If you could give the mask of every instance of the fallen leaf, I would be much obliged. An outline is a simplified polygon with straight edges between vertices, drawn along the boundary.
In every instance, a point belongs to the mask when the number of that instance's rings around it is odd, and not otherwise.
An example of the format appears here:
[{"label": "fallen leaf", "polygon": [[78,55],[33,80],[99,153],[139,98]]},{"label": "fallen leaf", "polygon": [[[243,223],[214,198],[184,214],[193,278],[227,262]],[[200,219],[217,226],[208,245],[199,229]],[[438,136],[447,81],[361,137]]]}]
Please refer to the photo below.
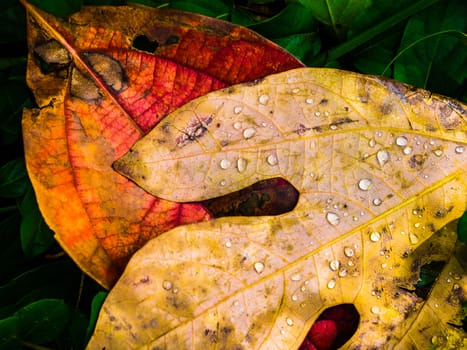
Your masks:
[{"label": "fallen leaf", "polygon": [[[276,216],[223,218],[176,228],[152,240],[136,253],[103,305],[89,349],[111,348],[202,349],[216,348],[239,349],[298,349],[315,319],[324,309],[339,304],[353,304],[360,315],[360,326],[346,346],[353,349],[390,348],[406,343],[413,324],[428,304],[414,292],[421,267],[433,259],[450,257],[454,248],[455,231],[438,231],[466,210],[466,107],[459,102],[386,79],[330,69],[299,69],[267,77],[261,82],[238,85],[193,100],[168,116],[113,166],[153,193],[172,200],[199,200],[237,190],[263,179],[281,177],[293,185],[301,194],[293,212]],[[422,319],[426,330],[416,344],[419,349],[430,348],[432,337],[446,329],[462,337],[462,331],[445,322],[447,312],[440,311]],[[452,294],[453,282],[441,286],[457,308],[465,300],[466,280],[462,276]],[[192,139],[187,137],[196,123],[204,129]],[[443,297],[430,295],[429,301],[441,305]],[[457,265],[448,268],[460,276],[466,273]]]},{"label": "fallen leaf", "polygon": [[105,287],[109,287],[116,281],[131,255],[149,239],[177,225],[209,219],[211,215],[199,204],[180,204],[153,197],[111,169],[112,162],[127,152],[130,146],[157,123],[162,117],[190,99],[235,82],[248,81],[272,73],[300,66],[300,62],[274,44],[246,29],[229,23],[201,16],[176,11],[155,9],[140,6],[104,7],[87,7],[67,18],[56,18],[22,1],[28,12],[28,43],[29,49],[27,81],[35,96],[39,109],[25,109],[23,116],[23,132],[27,167],[43,216],[62,246],[83,270]]}]

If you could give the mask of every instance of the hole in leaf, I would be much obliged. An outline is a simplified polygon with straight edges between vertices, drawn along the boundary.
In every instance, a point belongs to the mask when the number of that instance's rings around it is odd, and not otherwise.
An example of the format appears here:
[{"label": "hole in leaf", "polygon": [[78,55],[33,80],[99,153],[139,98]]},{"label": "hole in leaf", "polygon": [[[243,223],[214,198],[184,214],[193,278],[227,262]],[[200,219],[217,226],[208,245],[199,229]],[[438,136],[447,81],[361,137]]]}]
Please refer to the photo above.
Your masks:
[{"label": "hole in leaf", "polygon": [[351,338],[358,328],[360,316],[353,304],[341,304],[328,308],[321,313],[310,329],[299,350],[332,350],[340,348],[343,345]]},{"label": "hole in leaf", "polygon": [[431,289],[434,283],[441,272],[445,264],[445,261],[434,261],[429,263],[422,266],[420,272],[420,279],[415,286],[416,288],[414,292],[419,297],[426,300]]},{"label": "hole in leaf", "polygon": [[153,54],[157,48],[158,48],[159,44],[156,40],[152,41],[146,36],[144,35],[140,35],[136,37],[133,40],[132,44],[133,48]]},{"label": "hole in leaf", "polygon": [[293,210],[297,203],[299,195],[298,190],[287,181],[281,178],[275,178],[271,179],[265,180],[256,183],[239,191],[201,202],[215,217],[236,216],[250,216],[279,215]]}]

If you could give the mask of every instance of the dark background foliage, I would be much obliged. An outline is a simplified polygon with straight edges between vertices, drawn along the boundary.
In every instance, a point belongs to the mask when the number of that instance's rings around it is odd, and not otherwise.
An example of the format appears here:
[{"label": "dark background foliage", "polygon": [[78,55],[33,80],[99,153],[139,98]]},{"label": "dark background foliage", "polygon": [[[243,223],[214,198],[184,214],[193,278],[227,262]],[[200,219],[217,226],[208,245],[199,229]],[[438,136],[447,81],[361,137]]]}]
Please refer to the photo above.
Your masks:
[{"label": "dark background foliage", "polygon": [[[321,66],[336,67],[368,74],[383,75],[461,100],[466,102],[467,53],[466,28],[467,5],[464,0],[405,0],[397,1],[389,0],[331,1],[331,7],[325,6],[326,1],[308,0],[188,0],[182,1],[134,0],[150,6],[171,7],[203,14],[247,26],[284,47],[309,66]],[[106,294],[94,281],[84,275],[59,247],[41,216],[25,168],[21,135],[21,116],[23,107],[34,107],[34,98],[25,83],[27,46],[26,39],[25,11],[17,0],[1,0],[0,9],[0,71],[0,145],[3,149],[0,159],[0,349],[83,349],[91,333],[100,306]],[[58,16],[65,16],[77,11],[84,5],[121,5],[128,2],[123,0],[30,0],[33,4]],[[459,226],[459,240],[467,242],[467,219],[465,214]],[[441,268],[437,267],[423,274],[430,277],[426,284],[432,283]]]}]

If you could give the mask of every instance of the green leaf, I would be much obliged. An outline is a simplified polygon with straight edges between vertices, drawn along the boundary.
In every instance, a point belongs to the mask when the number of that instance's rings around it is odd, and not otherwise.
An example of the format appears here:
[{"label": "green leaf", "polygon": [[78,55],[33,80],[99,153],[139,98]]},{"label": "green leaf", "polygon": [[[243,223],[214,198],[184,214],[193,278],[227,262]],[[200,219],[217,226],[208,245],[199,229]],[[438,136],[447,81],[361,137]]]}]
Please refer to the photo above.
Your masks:
[{"label": "green leaf", "polygon": [[86,333],[86,339],[90,338],[94,330],[99,314],[99,312],[104,301],[108,294],[108,292],[104,292],[102,291],[97,293],[94,297],[92,301],[90,317],[89,324]]},{"label": "green leaf", "polygon": [[58,341],[61,345],[60,348],[65,349],[84,349],[88,339],[86,336],[86,333],[88,324],[88,320],[84,314],[78,310],[70,310],[70,314],[68,326],[67,326],[62,335]]},{"label": "green leaf", "polygon": [[269,38],[279,38],[295,34],[311,32],[315,30],[316,26],[316,22],[313,17],[312,11],[296,3],[290,3],[287,7],[274,17],[249,26],[249,29],[253,30]]},{"label": "green leaf", "polygon": [[29,0],[30,3],[47,12],[59,17],[64,17],[72,14],[80,10],[83,4],[83,0],[62,0],[58,1],[54,0]]},{"label": "green leaf", "polygon": [[402,40],[398,57],[394,66],[394,78],[401,81],[436,92],[456,97],[460,92],[463,82],[467,76],[467,47],[464,33],[467,28],[467,23],[465,19],[465,11],[460,10],[466,8],[464,0],[451,0],[432,7],[411,18],[407,25]]},{"label": "green leaf", "polygon": [[370,2],[369,0],[342,0],[338,1],[320,0],[299,0],[303,5],[311,10],[313,14],[318,20],[327,25],[331,26],[337,37],[340,37],[342,33],[346,31],[347,28],[354,19],[369,6]]},{"label": "green leaf", "polygon": [[[398,19],[397,13],[405,9],[415,2],[412,0],[400,0],[396,1],[380,0],[375,0],[362,12],[358,14],[350,24],[348,30],[348,37],[350,38],[371,28],[381,22],[390,18]],[[430,3],[433,1],[429,0],[426,3]],[[400,21],[395,21],[393,22],[397,23]]]},{"label": "green leaf", "polygon": [[50,262],[44,265],[38,266],[18,275],[8,283],[0,287],[0,318],[7,317],[26,305],[32,302],[45,298],[52,298],[63,299],[71,303],[75,299],[80,284],[81,272],[71,260],[67,259]]},{"label": "green leaf", "polygon": [[26,170],[25,164],[23,159],[14,159],[3,165],[0,169],[0,196],[8,198],[15,198],[24,195],[30,186]]},{"label": "green leaf", "polygon": [[316,55],[319,51],[321,47],[320,39],[317,33],[306,33],[304,34],[297,34],[281,38],[276,39],[272,40],[285,49],[296,57],[304,63],[307,64],[307,61]]},{"label": "green leaf", "polygon": [[353,63],[360,72],[367,74],[392,76],[392,69],[387,69],[388,65],[394,57],[400,43],[400,38],[402,34],[403,28],[399,30],[394,30],[379,38],[379,40],[373,40],[371,44],[364,45],[359,51],[358,49],[352,54],[353,58]]},{"label": "green leaf", "polygon": [[53,232],[46,224],[39,210],[33,190],[31,188],[26,194],[20,205],[20,211],[22,215],[22,219],[20,231],[22,247],[26,256],[31,257],[37,256],[45,251],[54,243]]},{"label": "green leaf", "polygon": [[70,311],[68,306],[63,300],[55,299],[44,299],[32,303],[24,307],[14,314],[19,318],[19,335],[21,339],[33,343],[42,344],[51,341],[60,335],[67,325],[69,319]]},{"label": "green leaf", "polygon": [[460,219],[459,218],[458,227],[458,232],[457,230],[458,238],[459,240],[464,243],[467,243],[467,213],[466,211]]},{"label": "green leaf", "polygon": [[18,335],[20,327],[20,320],[18,316],[15,315],[10,317],[0,320],[0,349],[20,349],[20,345]]}]

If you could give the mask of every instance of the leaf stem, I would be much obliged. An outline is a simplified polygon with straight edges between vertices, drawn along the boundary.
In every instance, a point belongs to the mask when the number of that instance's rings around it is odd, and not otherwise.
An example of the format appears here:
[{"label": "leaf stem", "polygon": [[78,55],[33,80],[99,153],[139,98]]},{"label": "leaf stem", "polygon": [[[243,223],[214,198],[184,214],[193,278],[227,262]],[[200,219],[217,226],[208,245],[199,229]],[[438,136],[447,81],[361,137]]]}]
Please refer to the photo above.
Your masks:
[{"label": "leaf stem", "polygon": [[421,0],[397,13],[393,16],[370,28],[362,33],[327,51],[322,53],[314,58],[310,63],[310,66],[322,66],[327,62],[335,60],[353,50],[378,35],[387,30],[411,16],[439,1],[440,0]]}]

